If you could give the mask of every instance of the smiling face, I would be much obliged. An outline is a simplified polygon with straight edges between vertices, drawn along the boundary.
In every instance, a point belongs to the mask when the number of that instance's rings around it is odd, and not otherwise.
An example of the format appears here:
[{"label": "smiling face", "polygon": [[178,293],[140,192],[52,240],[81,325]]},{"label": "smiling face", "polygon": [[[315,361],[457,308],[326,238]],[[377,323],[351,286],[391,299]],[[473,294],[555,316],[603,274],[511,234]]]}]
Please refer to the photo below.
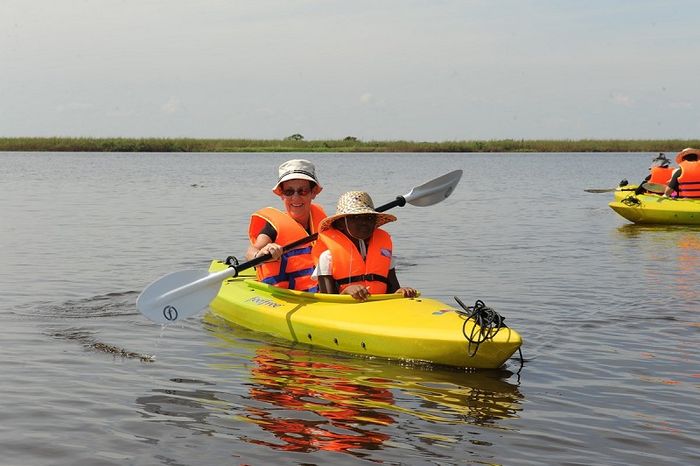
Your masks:
[{"label": "smiling face", "polygon": [[280,196],[284,203],[286,211],[292,218],[303,226],[307,228],[310,216],[311,202],[318,192],[318,186],[311,187],[311,182],[307,180],[295,179],[286,181],[281,184],[281,192]]}]

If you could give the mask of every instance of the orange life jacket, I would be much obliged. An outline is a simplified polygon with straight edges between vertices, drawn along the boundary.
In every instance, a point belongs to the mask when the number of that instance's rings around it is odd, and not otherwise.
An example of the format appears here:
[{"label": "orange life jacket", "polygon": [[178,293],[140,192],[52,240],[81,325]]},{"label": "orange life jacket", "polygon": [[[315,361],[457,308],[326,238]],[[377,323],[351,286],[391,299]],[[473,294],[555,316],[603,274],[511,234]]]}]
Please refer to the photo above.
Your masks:
[{"label": "orange life jacket", "polygon": [[675,169],[671,167],[651,167],[651,174],[650,178],[648,182],[650,183],[667,185],[670,180],[673,173]]},{"label": "orange life jacket", "polygon": [[319,234],[319,242],[314,249],[314,257],[318,258],[325,249],[329,249],[332,257],[332,278],[338,283],[339,293],[352,284],[360,284],[368,287],[371,294],[381,294],[387,292],[388,284],[388,274],[391,266],[392,250],[392,241],[390,235],[384,230],[376,228],[369,240],[366,259],[363,259],[355,244],[343,233],[333,228],[331,228]]},{"label": "orange life jacket", "polygon": [[678,193],[679,197],[692,198],[700,198],[700,161],[696,161],[694,162],[681,162],[680,166],[682,170],[681,174],[678,178]]},{"label": "orange life jacket", "polygon": [[[284,288],[313,292],[319,291],[317,282],[311,279],[314,268],[314,261],[311,253],[313,241],[294,249],[284,252],[279,261],[266,262],[256,267],[258,281]],[[319,222],[327,216],[321,205],[311,204],[310,222],[311,232],[307,232],[302,226],[286,213],[271,207],[263,208],[252,215],[249,228],[249,237],[253,244],[267,222],[278,232],[274,242],[283,246],[308,236],[317,231]]]}]

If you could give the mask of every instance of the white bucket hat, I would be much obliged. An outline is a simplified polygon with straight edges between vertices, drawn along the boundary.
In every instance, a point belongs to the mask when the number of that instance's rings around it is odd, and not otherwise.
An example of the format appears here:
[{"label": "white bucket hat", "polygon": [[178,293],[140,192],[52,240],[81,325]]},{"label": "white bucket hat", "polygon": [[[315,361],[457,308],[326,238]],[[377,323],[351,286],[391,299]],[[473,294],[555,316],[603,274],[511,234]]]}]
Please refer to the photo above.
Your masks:
[{"label": "white bucket hat", "polygon": [[390,222],[396,221],[397,218],[393,215],[384,213],[380,213],[375,210],[373,202],[368,193],[359,191],[350,191],[341,195],[338,201],[336,213],[332,216],[326,218],[319,223],[319,232],[329,229],[334,221],[341,218],[353,215],[372,214],[376,214],[376,221],[375,228]]},{"label": "white bucket hat", "polygon": [[309,161],[302,159],[294,159],[282,163],[279,167],[279,175],[277,183],[273,189],[274,193],[279,195],[281,192],[281,184],[286,181],[296,179],[302,179],[314,182],[318,187],[318,193],[323,189],[316,177],[314,164]]}]

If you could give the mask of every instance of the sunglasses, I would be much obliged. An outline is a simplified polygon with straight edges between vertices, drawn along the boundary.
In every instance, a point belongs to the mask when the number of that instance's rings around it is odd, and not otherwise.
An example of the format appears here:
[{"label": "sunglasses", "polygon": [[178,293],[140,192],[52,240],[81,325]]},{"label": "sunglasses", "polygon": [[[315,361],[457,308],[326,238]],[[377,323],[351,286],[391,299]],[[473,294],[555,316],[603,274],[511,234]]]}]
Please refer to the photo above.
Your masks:
[{"label": "sunglasses", "polygon": [[293,194],[296,194],[300,196],[306,196],[312,191],[308,188],[297,188],[296,190],[291,188],[287,188],[282,191],[282,194],[286,197],[291,197],[295,195]]}]

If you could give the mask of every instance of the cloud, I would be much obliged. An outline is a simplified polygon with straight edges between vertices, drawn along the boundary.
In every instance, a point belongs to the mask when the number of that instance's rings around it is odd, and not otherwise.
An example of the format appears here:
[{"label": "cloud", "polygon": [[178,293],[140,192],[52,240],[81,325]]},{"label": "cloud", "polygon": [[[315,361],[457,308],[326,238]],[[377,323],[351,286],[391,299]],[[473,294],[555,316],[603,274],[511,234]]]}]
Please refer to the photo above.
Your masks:
[{"label": "cloud", "polygon": [[262,117],[268,118],[272,117],[277,116],[277,112],[271,108],[267,107],[260,107],[255,110],[256,114]]},{"label": "cloud", "polygon": [[109,117],[120,118],[127,118],[132,117],[136,114],[134,110],[128,108],[124,108],[120,106],[115,106],[108,111],[104,114]]},{"label": "cloud", "polygon": [[673,101],[668,104],[670,108],[677,109],[691,109],[693,108],[693,104],[691,102],[683,101]]},{"label": "cloud", "polygon": [[633,107],[635,104],[635,100],[630,96],[615,92],[613,92],[610,97],[610,99],[614,104],[627,107]]},{"label": "cloud", "polygon": [[181,112],[184,108],[179,98],[175,97],[170,97],[170,99],[161,106],[161,110],[165,113],[170,114],[175,114]]},{"label": "cloud", "polygon": [[359,99],[360,105],[371,108],[380,109],[386,108],[386,100],[382,98],[378,98],[371,93],[367,92],[360,95]]},{"label": "cloud", "polygon": [[93,109],[94,105],[89,103],[83,102],[70,102],[66,104],[61,104],[57,106],[57,112],[82,112]]}]

